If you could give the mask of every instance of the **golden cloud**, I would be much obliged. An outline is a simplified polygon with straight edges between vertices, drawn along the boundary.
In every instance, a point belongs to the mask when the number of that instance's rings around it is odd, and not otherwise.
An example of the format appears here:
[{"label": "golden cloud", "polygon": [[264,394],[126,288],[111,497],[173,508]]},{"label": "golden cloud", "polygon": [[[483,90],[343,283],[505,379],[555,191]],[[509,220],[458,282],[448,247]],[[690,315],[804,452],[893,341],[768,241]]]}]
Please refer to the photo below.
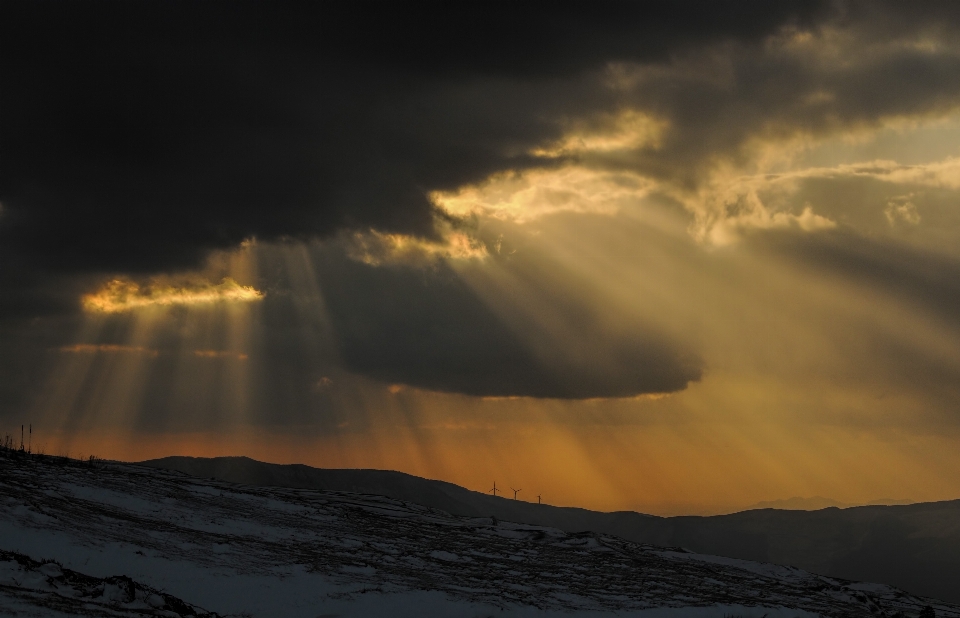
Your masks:
[{"label": "golden cloud", "polygon": [[[437,191],[430,194],[431,200],[442,210],[456,217],[483,215],[523,223],[552,213],[564,211],[613,214],[646,195],[655,183],[642,175],[626,171],[608,171],[581,164],[570,164],[558,168],[500,172],[475,185],[468,185],[453,191]],[[667,121],[637,110],[622,110],[615,113],[570,125],[562,138],[554,143],[530,151],[531,155],[548,159],[572,156],[579,160],[607,154],[642,149],[658,149],[669,125]]]},{"label": "golden cloud", "polygon": [[[675,198],[695,217],[689,233],[703,244],[731,245],[748,229],[791,228],[808,232],[836,228],[837,222],[818,212],[818,204],[805,204],[801,209],[787,206],[803,180],[818,178],[869,178],[886,183],[960,189],[960,158],[951,157],[931,163],[908,165],[881,159],[823,167],[816,166],[771,173],[763,171],[791,166],[797,153],[814,147],[816,141],[809,135],[752,143],[754,173],[744,173],[743,166],[720,162],[699,188],[692,190],[654,179],[638,171],[605,169],[589,164],[590,156],[620,151],[657,148],[670,124],[638,111],[629,110],[571,127],[560,141],[530,152],[537,157],[552,158],[573,155],[577,162],[558,167],[499,172],[476,184],[463,186],[453,191],[433,191],[429,197],[438,208],[454,217],[489,217],[523,224],[560,211],[611,215],[637,207],[650,193],[659,192]],[[914,204],[890,204],[885,213],[891,224],[916,226],[921,221]],[[415,242],[398,236],[374,239],[389,246],[387,253],[394,255],[412,252]],[[376,251],[364,250],[364,261],[380,263]],[[818,91],[813,98],[817,101],[829,100],[831,93]],[[444,251],[437,246],[416,249],[423,253]],[[868,139],[868,135],[844,138]]]},{"label": "golden cloud", "polygon": [[960,158],[948,157],[942,160],[923,164],[905,165],[889,160],[879,160],[840,165],[833,167],[819,167],[802,170],[782,175],[784,179],[801,178],[814,178],[865,177],[896,184],[911,184],[948,189],[960,189]]},{"label": "golden cloud", "polygon": [[81,299],[81,304],[86,311],[94,313],[116,313],[157,306],[163,307],[207,305],[226,302],[237,303],[258,301],[264,297],[263,293],[250,286],[243,286],[230,278],[225,278],[218,284],[211,284],[207,282],[197,282],[183,286],[155,283],[143,287],[133,282],[119,279],[112,280],[95,293],[84,295]]},{"label": "golden cloud", "polygon": [[160,353],[156,350],[139,346],[134,346],[110,344],[77,344],[69,346],[64,346],[60,348],[60,352],[73,353],[127,353],[138,354],[155,357]]},{"label": "golden cloud", "polygon": [[[801,181],[813,179],[868,179],[909,188],[918,186],[952,190],[960,189],[960,158],[948,157],[942,160],[922,164],[906,165],[894,161],[882,159],[824,167],[810,167],[777,173],[766,174],[738,175],[729,170],[717,170],[710,181],[695,195],[673,194],[696,216],[691,232],[698,240],[716,245],[725,245],[735,241],[741,230],[749,228],[776,228],[793,227],[808,231],[835,228],[837,223],[828,218],[815,213],[808,203],[800,214],[780,211],[768,204],[769,197],[776,201],[797,191]],[[894,197],[887,202],[884,214],[891,226],[900,225],[917,226],[921,220],[917,207],[910,198],[912,193]]]},{"label": "golden cloud", "polygon": [[894,226],[901,223],[915,226],[920,224],[921,218],[914,203],[910,200],[911,194],[904,196],[900,196],[888,201],[884,213],[890,225]]},{"label": "golden cloud", "polygon": [[736,242],[744,229],[778,229],[793,228],[808,232],[836,228],[837,222],[815,213],[810,205],[806,204],[801,213],[772,210],[760,196],[766,182],[762,176],[735,179],[724,186],[717,182],[713,183],[694,197],[681,200],[695,216],[690,232],[698,241],[717,246],[724,246]]},{"label": "golden cloud", "polygon": [[446,230],[440,241],[435,241],[402,234],[382,233],[375,230],[364,232],[358,232],[347,238],[347,253],[353,259],[373,266],[398,263],[423,263],[443,258],[459,260],[487,258],[488,253],[484,244],[478,239],[474,238],[463,232]]},{"label": "golden cloud", "polygon": [[558,141],[548,146],[535,149],[529,153],[535,156],[551,158],[576,154],[596,153],[600,154],[644,148],[659,148],[664,134],[669,126],[667,121],[636,110],[623,110],[617,113],[605,115],[593,126],[582,124],[573,127]]},{"label": "golden cloud", "polygon": [[558,212],[575,212],[611,215],[637,208],[652,191],[659,190],[672,195],[694,214],[695,220],[690,232],[698,241],[722,246],[735,242],[743,229],[795,228],[806,231],[834,228],[837,223],[817,213],[808,204],[799,214],[771,209],[761,198],[761,192],[777,185],[781,191],[788,191],[798,175],[737,175],[729,171],[718,171],[707,185],[696,193],[683,192],[636,173],[624,171],[609,172],[576,165],[569,165],[556,169],[537,169],[496,174],[477,185],[465,186],[454,192],[434,192],[430,197],[438,207],[455,217],[482,216],[524,223]]},{"label": "golden cloud", "polygon": [[644,198],[655,185],[653,181],[631,172],[614,172],[595,170],[574,164],[556,169],[535,169],[518,172],[497,173],[478,185],[469,185],[452,192],[434,192],[429,196],[439,208],[456,217],[480,215],[523,223],[557,212],[573,212],[614,214]]}]

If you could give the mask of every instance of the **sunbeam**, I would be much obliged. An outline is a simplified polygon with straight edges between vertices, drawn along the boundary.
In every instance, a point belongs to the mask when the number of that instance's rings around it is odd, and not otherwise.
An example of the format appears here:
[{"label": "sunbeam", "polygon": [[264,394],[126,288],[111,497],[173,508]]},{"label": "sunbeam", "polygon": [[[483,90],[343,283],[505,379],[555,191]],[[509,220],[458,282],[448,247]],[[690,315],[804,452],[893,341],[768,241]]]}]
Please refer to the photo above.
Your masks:
[{"label": "sunbeam", "polygon": [[[757,30],[730,29],[723,15],[686,36],[611,33],[605,21],[586,39],[513,60],[451,56],[449,65],[415,55],[358,60],[315,49],[313,37],[249,53],[246,34],[216,55],[191,35],[165,71],[116,91],[116,75],[99,67],[114,47],[77,62],[104,91],[78,98],[56,67],[16,72],[5,130],[0,201],[0,419],[7,428],[33,424],[47,450],[134,459],[166,455],[247,455],[278,462],[395,469],[484,490],[495,480],[558,504],[664,513],[719,513],[774,499],[819,495],[846,502],[956,498],[960,432],[960,209],[960,85],[953,20],[885,6],[860,14],[841,3],[823,14],[774,10]],[[159,52],[131,35],[131,58],[153,67]]]}]

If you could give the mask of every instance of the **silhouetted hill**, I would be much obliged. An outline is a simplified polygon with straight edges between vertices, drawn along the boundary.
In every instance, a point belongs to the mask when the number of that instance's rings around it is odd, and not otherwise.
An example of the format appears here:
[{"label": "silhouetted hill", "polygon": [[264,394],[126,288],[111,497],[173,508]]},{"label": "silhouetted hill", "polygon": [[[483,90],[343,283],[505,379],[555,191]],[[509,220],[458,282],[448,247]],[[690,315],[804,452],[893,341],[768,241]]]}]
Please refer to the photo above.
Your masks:
[{"label": "silhouetted hill", "polygon": [[451,618],[455,617],[624,618],[761,618],[918,618],[932,614],[938,618],[960,618],[960,604],[915,595],[888,585],[831,578],[790,567],[693,553],[685,550],[632,542],[613,535],[591,532],[570,533],[549,527],[457,515],[384,496],[340,491],[251,486],[121,462],[78,461],[0,450],[0,615],[41,618],[146,617],[151,616],[228,618]]},{"label": "silhouetted hill", "polygon": [[806,498],[800,497],[759,502],[742,510],[767,509],[794,510],[804,510],[808,511],[819,510],[830,507],[847,508],[859,506],[881,506],[913,504],[914,502],[909,500],[883,499],[857,503],[846,503],[828,498],[818,496]]},{"label": "silhouetted hill", "polygon": [[170,457],[142,463],[149,466],[250,485],[336,490],[388,496],[468,516],[494,516],[503,520],[555,527],[570,532],[589,530],[618,536],[637,542],[684,547],[696,552],[789,565],[831,576],[890,584],[917,594],[960,602],[960,500],[897,506],[871,506],[803,511],[764,509],[719,516],[658,517],[629,511],[607,513],[537,504],[487,495],[446,482],[430,480],[395,471],[352,469],[318,469],[303,465],[267,464],[243,457],[202,458]]}]

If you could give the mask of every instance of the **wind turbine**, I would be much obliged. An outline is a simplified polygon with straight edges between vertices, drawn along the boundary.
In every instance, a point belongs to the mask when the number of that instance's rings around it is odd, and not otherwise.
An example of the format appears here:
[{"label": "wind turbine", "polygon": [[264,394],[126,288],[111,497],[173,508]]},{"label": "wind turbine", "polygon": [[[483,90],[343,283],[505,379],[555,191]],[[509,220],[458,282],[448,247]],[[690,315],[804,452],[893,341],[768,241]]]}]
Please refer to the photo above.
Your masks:
[{"label": "wind turbine", "polygon": [[516,501],[518,492],[522,490],[520,489],[513,489],[511,486],[511,489],[514,493],[514,498]]},{"label": "wind turbine", "polygon": [[494,481],[493,488],[490,490],[489,491],[493,493],[494,496],[496,496],[498,491],[502,491],[496,487],[496,483]]},{"label": "wind turbine", "polygon": [[541,496],[539,493],[537,496],[538,500],[538,504],[541,504]]}]

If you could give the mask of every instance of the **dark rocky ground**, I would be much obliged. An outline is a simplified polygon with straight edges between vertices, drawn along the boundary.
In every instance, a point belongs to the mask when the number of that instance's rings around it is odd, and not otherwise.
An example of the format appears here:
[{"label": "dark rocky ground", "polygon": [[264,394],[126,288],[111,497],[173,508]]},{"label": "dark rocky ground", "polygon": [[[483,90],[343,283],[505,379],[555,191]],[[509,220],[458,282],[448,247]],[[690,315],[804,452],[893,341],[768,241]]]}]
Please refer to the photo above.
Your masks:
[{"label": "dark rocky ground", "polygon": [[599,532],[568,533],[556,528],[461,516],[387,497],[346,492],[246,486],[132,464],[91,463],[7,454],[0,459],[0,550],[43,551],[32,558],[77,560],[94,554],[99,571],[115,565],[115,575],[131,578],[145,591],[164,591],[223,613],[237,612],[235,596],[217,595],[220,582],[247,580],[267,594],[284,595],[271,605],[283,616],[283,602],[301,608],[297,593],[315,599],[319,585],[329,603],[414,591],[443,592],[452,604],[463,603],[509,611],[537,608],[544,612],[631,612],[650,608],[743,607],[787,608],[833,617],[917,616],[923,607],[930,604],[941,618],[960,618],[960,606],[914,596],[886,585],[858,583],[809,573],[795,568],[715,557],[635,542]]},{"label": "dark rocky ground", "polygon": [[633,512],[602,513],[579,508],[557,507],[487,495],[445,482],[420,478],[395,471],[334,469],[318,469],[303,465],[276,465],[239,457],[203,458],[169,457],[144,464],[243,484],[349,491],[383,495],[467,516],[491,516],[506,520],[558,528],[570,532],[590,530],[648,544],[683,547],[696,552],[792,566],[833,577],[884,583],[918,594],[960,603],[960,500],[907,505],[828,508],[812,512],[763,509],[718,516],[659,517]]}]

